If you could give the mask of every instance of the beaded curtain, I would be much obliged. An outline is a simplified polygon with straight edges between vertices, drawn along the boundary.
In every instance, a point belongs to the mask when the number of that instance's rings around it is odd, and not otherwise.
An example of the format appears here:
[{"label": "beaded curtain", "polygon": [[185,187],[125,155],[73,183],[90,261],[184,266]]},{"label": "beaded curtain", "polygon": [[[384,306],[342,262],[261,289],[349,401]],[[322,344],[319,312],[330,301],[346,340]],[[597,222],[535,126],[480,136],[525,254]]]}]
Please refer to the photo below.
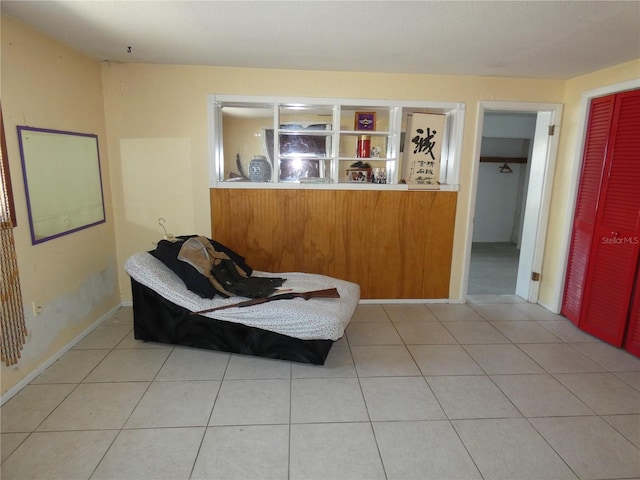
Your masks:
[{"label": "beaded curtain", "polygon": [[20,358],[22,348],[26,340],[27,332],[25,322],[13,232],[14,224],[11,213],[12,206],[10,197],[11,193],[3,123],[0,109],[0,134],[1,138],[0,161],[0,300],[0,359],[8,366],[15,365]]}]

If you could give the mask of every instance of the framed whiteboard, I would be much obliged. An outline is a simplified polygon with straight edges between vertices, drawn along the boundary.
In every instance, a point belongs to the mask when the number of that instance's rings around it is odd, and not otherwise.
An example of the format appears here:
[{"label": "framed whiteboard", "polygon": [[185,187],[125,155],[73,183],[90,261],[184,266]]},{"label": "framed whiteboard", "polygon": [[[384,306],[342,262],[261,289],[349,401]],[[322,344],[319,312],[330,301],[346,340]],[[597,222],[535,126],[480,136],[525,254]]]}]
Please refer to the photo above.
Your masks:
[{"label": "framed whiteboard", "polygon": [[32,241],[34,245],[105,222],[105,214],[98,146],[98,139],[96,135],[38,128],[17,126]]}]

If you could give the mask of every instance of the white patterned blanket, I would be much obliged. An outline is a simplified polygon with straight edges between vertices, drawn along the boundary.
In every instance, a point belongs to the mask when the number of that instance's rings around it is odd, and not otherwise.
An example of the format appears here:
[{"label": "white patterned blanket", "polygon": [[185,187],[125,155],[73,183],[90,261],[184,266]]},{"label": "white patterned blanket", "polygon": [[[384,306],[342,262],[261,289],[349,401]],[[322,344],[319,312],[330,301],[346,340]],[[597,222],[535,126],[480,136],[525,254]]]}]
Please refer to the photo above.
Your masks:
[{"label": "white patterned blanket", "polygon": [[[281,273],[254,272],[255,276],[287,278],[282,289],[291,289],[295,292],[303,292],[337,287],[341,298],[337,299],[325,298],[280,300],[242,308],[231,308],[203,314],[203,316],[259,328],[304,340],[323,339],[337,340],[342,337],[360,299],[360,288],[357,284],[322,275],[295,272]],[[160,261],[146,252],[140,252],[127,259],[125,263],[125,271],[137,282],[148,287],[169,301],[191,311],[199,311],[215,307],[237,303],[248,299],[239,297],[205,299],[188,290],[180,278]]]}]

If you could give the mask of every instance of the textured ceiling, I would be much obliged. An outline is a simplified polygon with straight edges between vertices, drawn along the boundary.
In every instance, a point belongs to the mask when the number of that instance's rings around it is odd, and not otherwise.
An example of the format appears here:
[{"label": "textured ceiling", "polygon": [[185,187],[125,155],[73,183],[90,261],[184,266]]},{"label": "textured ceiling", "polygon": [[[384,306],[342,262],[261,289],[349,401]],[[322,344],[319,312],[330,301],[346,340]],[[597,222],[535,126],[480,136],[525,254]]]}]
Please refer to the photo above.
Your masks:
[{"label": "textured ceiling", "polygon": [[566,79],[631,60],[640,58],[640,1],[634,1],[378,1],[98,1],[19,1],[1,0],[2,12],[47,34],[100,61],[342,71],[471,75]]}]

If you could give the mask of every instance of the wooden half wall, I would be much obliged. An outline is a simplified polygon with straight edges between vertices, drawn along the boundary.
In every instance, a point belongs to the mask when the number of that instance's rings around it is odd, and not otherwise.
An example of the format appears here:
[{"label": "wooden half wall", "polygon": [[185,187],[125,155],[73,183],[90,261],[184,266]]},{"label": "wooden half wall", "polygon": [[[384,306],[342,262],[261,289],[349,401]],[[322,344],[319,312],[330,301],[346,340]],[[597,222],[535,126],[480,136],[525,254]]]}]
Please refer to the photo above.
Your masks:
[{"label": "wooden half wall", "polygon": [[303,189],[210,189],[213,238],[242,254],[254,269],[272,272],[296,271],[322,274],[351,281],[360,284],[362,299],[448,299],[457,193],[437,191],[331,190]]}]

